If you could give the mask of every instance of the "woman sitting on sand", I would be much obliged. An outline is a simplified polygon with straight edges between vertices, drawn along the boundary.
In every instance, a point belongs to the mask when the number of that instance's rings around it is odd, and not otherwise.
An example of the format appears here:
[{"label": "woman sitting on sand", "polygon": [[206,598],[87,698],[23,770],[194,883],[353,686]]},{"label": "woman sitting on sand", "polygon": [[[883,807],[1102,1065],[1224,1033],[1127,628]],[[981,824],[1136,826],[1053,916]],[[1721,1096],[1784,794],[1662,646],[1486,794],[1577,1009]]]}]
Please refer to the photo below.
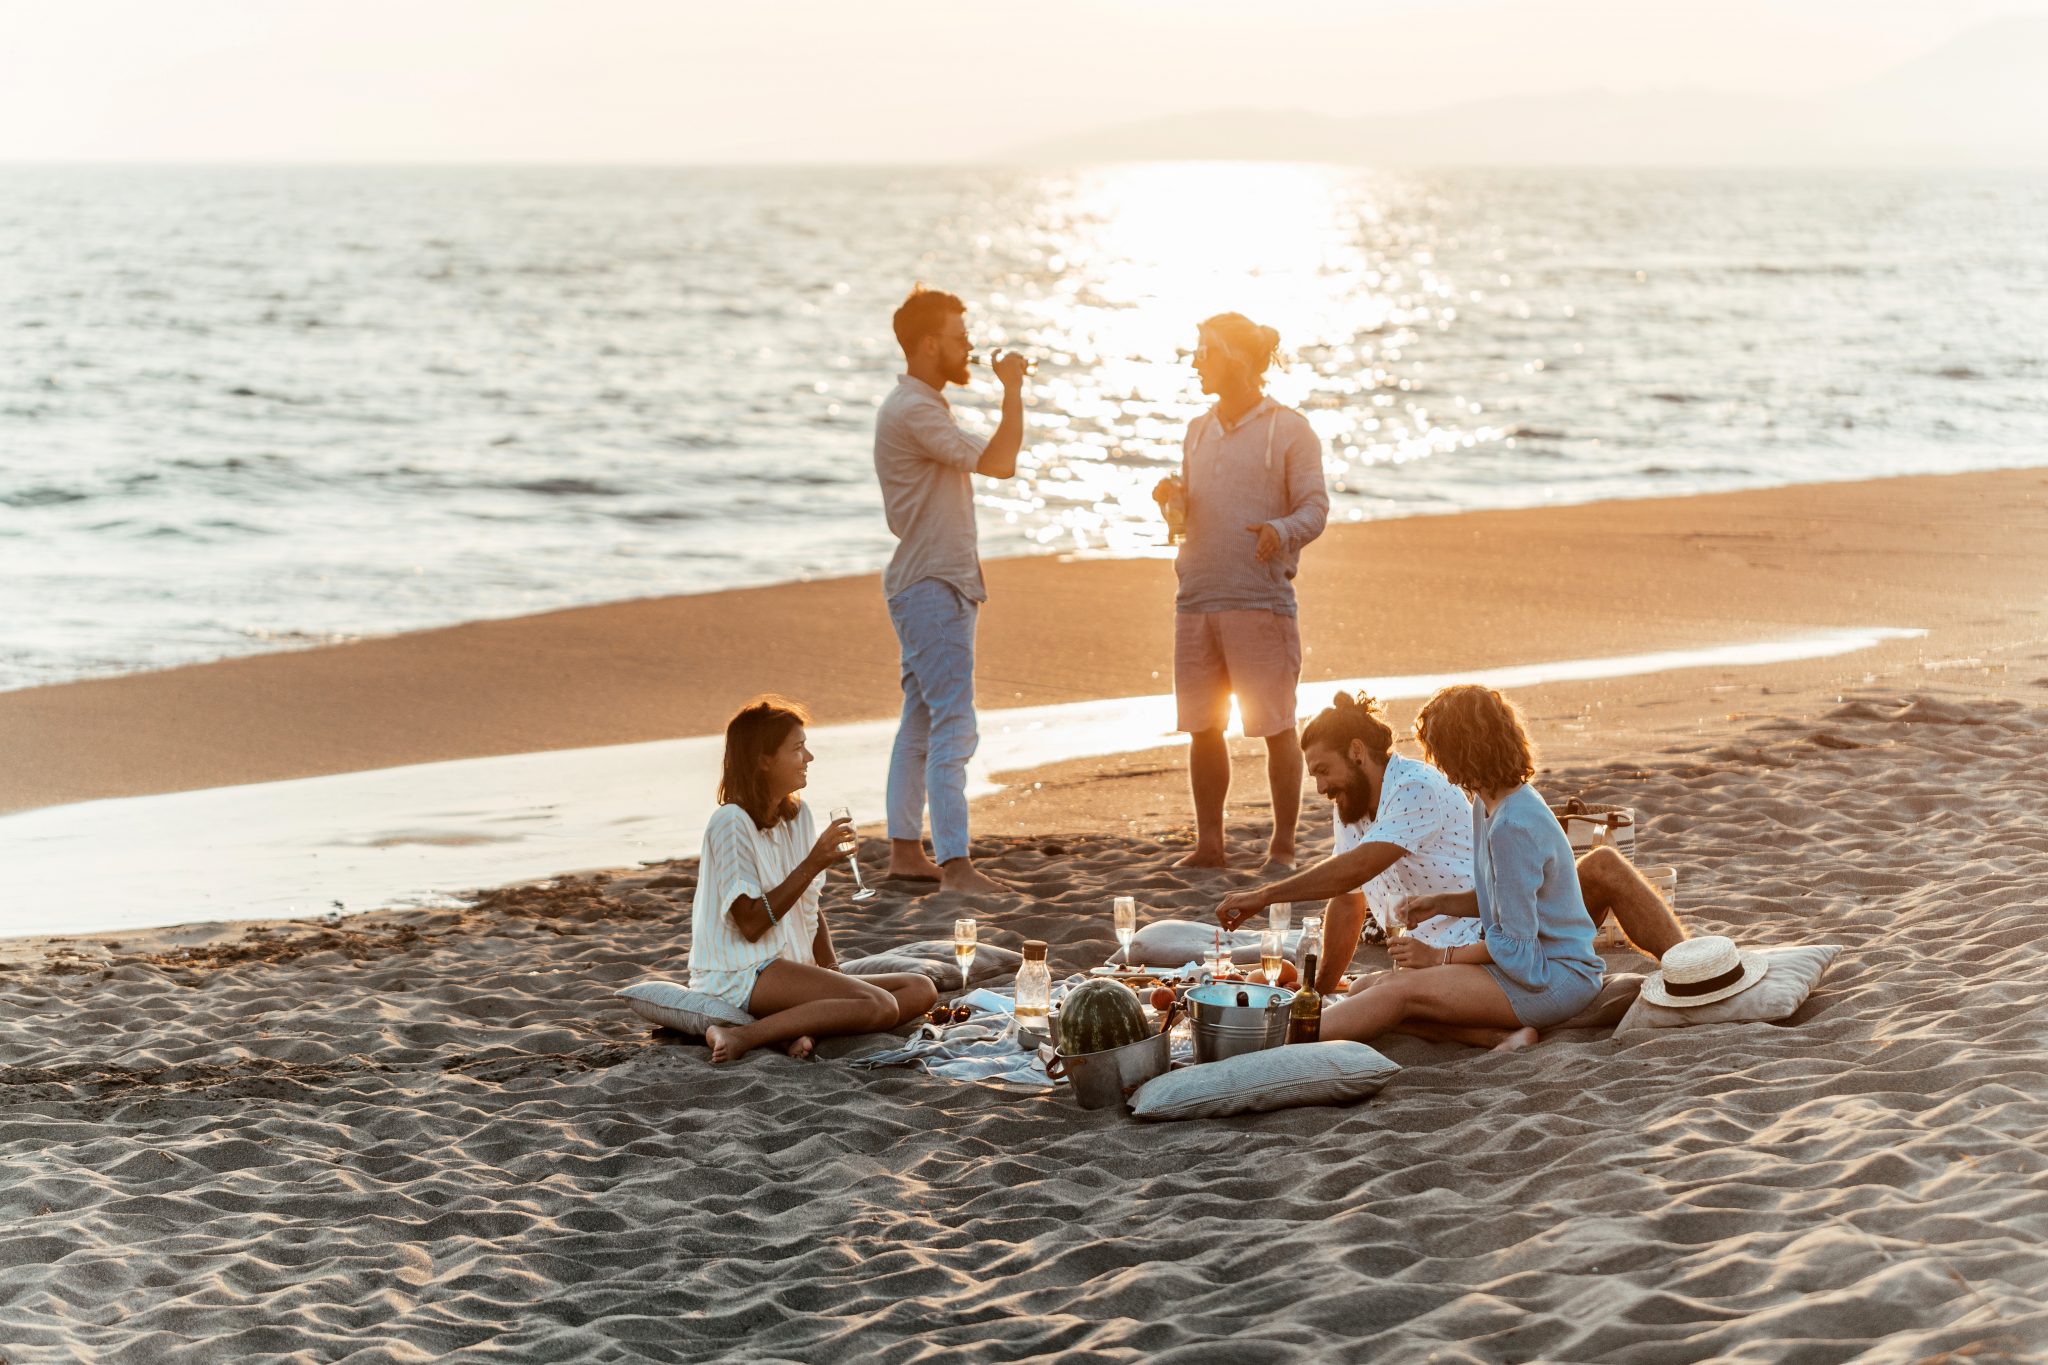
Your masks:
[{"label": "woman sitting on sand", "polygon": [[689,985],[756,1017],[750,1026],[712,1026],[706,1036],[713,1063],[737,1060],[757,1046],[781,1042],[792,1057],[809,1056],[815,1037],[887,1030],[927,1012],[937,999],[931,980],[914,972],[857,978],[838,971],[831,935],[820,905],[821,878],[851,834],[849,821],[834,821],[815,838],[813,814],[795,794],[805,787],[810,761],[804,728],[809,718],[797,704],[778,697],[764,695],[740,710],[727,726],[718,808],[705,829],[693,910]]},{"label": "woman sitting on sand", "polygon": [[1560,1024],[1591,1004],[1601,988],[1605,965],[1592,948],[1595,930],[1583,899],[1568,838],[1528,779],[1534,772],[1533,748],[1518,710],[1493,689],[1465,684],[1442,689],[1423,706],[1415,730],[1425,758],[1473,797],[1474,890],[1411,898],[1401,907],[1410,926],[1438,914],[1479,917],[1481,942],[1463,947],[1434,948],[1402,936],[1388,946],[1397,970],[1384,974],[1323,1013],[1322,1037],[1370,1041],[1388,1030],[1509,1050],[1537,1042],[1538,1030]]}]

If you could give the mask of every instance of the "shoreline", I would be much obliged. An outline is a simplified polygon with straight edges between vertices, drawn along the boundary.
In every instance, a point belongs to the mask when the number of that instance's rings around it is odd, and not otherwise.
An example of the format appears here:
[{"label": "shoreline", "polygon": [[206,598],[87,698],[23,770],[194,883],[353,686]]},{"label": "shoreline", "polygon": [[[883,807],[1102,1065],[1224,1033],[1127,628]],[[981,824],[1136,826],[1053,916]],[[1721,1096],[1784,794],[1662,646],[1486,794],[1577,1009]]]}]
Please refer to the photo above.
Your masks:
[{"label": "shoreline", "polygon": [[[0,814],[84,802],[475,758],[716,734],[738,703],[764,689],[796,694],[824,724],[893,718],[898,705],[896,648],[875,575],[630,601],[0,694]],[[2031,566],[2048,561],[2048,467],[1421,517],[1334,527],[1305,554],[1300,582],[1305,681],[1387,673],[1472,671],[1532,659],[1683,649],[1799,631],[1879,624],[1928,628],[1922,658],[1977,658],[2048,637],[2048,621]],[[1168,560],[1025,557],[988,561],[991,600],[981,619],[976,690],[982,710],[1156,694],[1171,689],[1172,572]],[[1793,686],[1832,674],[1791,666]],[[1897,644],[1879,651],[1886,669],[1906,662]]]}]

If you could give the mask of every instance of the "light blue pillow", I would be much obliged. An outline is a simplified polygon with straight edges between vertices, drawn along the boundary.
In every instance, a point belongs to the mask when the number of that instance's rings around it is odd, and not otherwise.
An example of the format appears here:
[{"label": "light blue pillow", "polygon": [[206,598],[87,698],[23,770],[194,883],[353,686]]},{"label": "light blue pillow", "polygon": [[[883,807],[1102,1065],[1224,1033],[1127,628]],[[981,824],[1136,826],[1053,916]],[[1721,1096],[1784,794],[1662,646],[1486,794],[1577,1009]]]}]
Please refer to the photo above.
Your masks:
[{"label": "light blue pillow", "polygon": [[1375,1094],[1400,1067],[1371,1047],[1357,1042],[1333,1041],[1270,1048],[1201,1065],[1173,1070],[1142,1085],[1131,1101],[1132,1114],[1141,1119],[1161,1120],[1211,1118],[1300,1106],[1344,1103]]},{"label": "light blue pillow", "polygon": [[614,993],[634,1011],[651,1022],[702,1038],[711,1025],[743,1026],[754,1022],[754,1017],[710,995],[667,980],[651,980],[637,983]]}]

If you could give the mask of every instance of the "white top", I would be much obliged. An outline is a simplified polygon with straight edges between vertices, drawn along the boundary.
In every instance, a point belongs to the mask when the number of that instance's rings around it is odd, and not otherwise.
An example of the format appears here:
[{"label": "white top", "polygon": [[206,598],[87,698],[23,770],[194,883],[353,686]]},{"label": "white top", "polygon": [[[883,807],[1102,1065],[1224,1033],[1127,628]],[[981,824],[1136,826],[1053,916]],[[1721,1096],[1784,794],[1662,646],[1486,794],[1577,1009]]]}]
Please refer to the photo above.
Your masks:
[{"label": "white top", "polygon": [[1474,890],[1472,808],[1466,797],[1434,766],[1396,754],[1390,756],[1383,779],[1376,816],[1368,822],[1347,823],[1333,815],[1335,853],[1340,855],[1367,843],[1384,843],[1402,848],[1406,854],[1363,887],[1368,906],[1383,928],[1389,923],[1394,906],[1412,896]]},{"label": "white top", "polygon": [[934,578],[949,584],[969,600],[978,603],[987,599],[980,566],[971,478],[987,442],[960,429],[943,394],[915,377],[903,374],[878,411],[873,458],[882,492],[888,528],[900,541],[883,574],[884,597],[893,597],[923,579]]},{"label": "white top", "polygon": [[730,973],[753,969],[779,957],[804,965],[815,962],[813,943],[818,929],[823,875],[812,881],[789,911],[759,939],[749,943],[733,920],[729,909],[737,897],[758,898],[791,876],[817,839],[811,808],[801,802],[796,816],[763,832],[738,804],[723,805],[710,817],[704,834],[693,909],[689,965],[695,987],[699,974]]}]

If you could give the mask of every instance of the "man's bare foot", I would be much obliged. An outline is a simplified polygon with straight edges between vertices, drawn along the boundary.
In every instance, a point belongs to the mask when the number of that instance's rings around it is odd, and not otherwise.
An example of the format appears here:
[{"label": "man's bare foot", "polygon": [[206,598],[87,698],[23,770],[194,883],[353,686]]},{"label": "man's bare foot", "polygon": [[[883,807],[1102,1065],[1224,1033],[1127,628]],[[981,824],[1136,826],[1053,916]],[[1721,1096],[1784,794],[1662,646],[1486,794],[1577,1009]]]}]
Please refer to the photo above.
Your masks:
[{"label": "man's bare foot", "polygon": [[978,871],[967,858],[952,860],[941,871],[940,882],[942,891],[978,894],[1008,894],[1014,890]]},{"label": "man's bare foot", "polygon": [[710,1052],[710,1059],[713,1065],[741,1060],[751,1049],[751,1045],[744,1041],[740,1028],[721,1025],[713,1025],[706,1029],[705,1039]]},{"label": "man's bare foot", "polygon": [[786,1043],[784,1049],[788,1056],[796,1060],[806,1060],[811,1056],[816,1042],[810,1035],[802,1035]]},{"label": "man's bare foot", "polygon": [[1291,854],[1288,856],[1270,855],[1265,863],[1260,867],[1258,875],[1268,878],[1292,875],[1296,869]]},{"label": "man's bare foot", "polygon": [[1524,1027],[1510,1033],[1491,1049],[1496,1052],[1510,1052],[1523,1049],[1538,1043],[1540,1035],[1536,1029],[1529,1027]]},{"label": "man's bare foot", "polygon": [[1229,866],[1227,853],[1222,849],[1206,847],[1198,844],[1195,849],[1176,861],[1172,866],[1179,867],[1224,869]]},{"label": "man's bare foot", "polygon": [[887,877],[937,881],[942,879],[942,869],[926,853],[921,841],[891,839]]}]

